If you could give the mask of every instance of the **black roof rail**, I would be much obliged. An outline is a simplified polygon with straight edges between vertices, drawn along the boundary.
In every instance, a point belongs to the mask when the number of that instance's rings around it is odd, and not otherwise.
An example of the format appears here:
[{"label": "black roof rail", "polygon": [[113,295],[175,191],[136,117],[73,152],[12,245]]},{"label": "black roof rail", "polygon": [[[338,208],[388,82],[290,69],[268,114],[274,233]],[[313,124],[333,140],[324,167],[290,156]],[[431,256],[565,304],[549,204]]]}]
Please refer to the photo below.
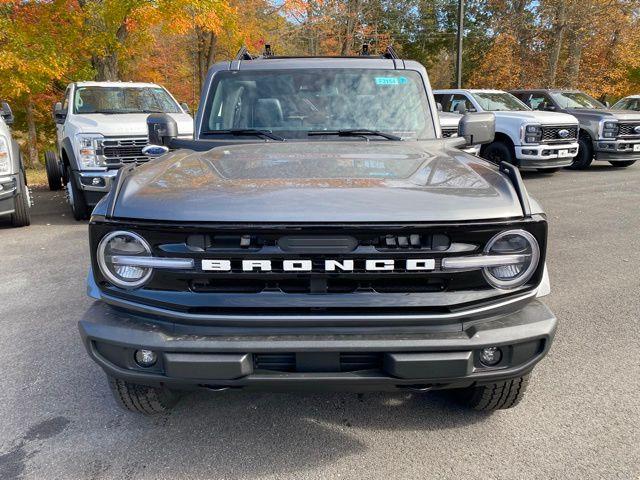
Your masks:
[{"label": "black roof rail", "polygon": [[370,55],[369,48],[369,44],[365,43],[362,46],[362,47],[359,54],[361,56],[368,56]]},{"label": "black roof rail", "polygon": [[384,55],[383,53],[383,58],[392,59],[399,59],[399,57],[396,52],[392,45],[388,45],[385,50]]},{"label": "black roof rail", "polygon": [[515,166],[507,162],[502,161],[499,165],[499,171],[507,175],[509,178],[515,189],[523,211],[524,216],[527,217],[531,216],[531,208],[525,186],[519,171]]},{"label": "black roof rail", "polygon": [[274,56],[272,49],[270,44],[265,44],[264,49],[262,56],[262,57],[266,58]]},{"label": "black roof rail", "polygon": [[234,60],[238,61],[243,60],[253,60],[253,58],[249,52],[246,46],[242,46],[236,55],[234,59]]}]

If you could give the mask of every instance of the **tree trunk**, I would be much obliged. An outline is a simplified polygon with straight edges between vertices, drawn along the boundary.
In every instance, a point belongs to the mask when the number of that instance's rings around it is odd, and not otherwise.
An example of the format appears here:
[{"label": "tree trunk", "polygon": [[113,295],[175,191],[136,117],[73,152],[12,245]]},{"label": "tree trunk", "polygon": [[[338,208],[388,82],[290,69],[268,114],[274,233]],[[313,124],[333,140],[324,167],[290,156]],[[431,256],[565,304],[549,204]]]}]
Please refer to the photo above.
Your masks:
[{"label": "tree trunk", "polygon": [[548,78],[548,86],[553,88],[556,84],[557,70],[565,32],[567,27],[566,10],[566,1],[561,1],[558,7],[552,33],[554,39],[552,47],[550,51],[549,59]]},{"label": "tree trunk", "polygon": [[111,52],[102,56],[92,56],[92,64],[96,72],[96,81],[114,81],[119,80],[119,66],[118,57],[116,52]]},{"label": "tree trunk", "polygon": [[568,51],[567,87],[572,88],[577,87],[583,46],[582,43],[582,36],[576,33],[575,33],[569,37]]},{"label": "tree trunk", "polygon": [[28,130],[28,166],[32,168],[38,164],[38,160],[39,154],[37,144],[37,136],[36,125],[34,115],[34,105],[31,96],[28,96],[26,102],[26,119]]},{"label": "tree trunk", "polygon": [[527,79],[527,70],[526,66],[530,63],[530,44],[526,16],[528,2],[525,0],[516,0],[514,3],[515,29],[516,40],[518,45],[517,52],[520,65],[521,66],[518,80],[520,86],[525,86]]}]

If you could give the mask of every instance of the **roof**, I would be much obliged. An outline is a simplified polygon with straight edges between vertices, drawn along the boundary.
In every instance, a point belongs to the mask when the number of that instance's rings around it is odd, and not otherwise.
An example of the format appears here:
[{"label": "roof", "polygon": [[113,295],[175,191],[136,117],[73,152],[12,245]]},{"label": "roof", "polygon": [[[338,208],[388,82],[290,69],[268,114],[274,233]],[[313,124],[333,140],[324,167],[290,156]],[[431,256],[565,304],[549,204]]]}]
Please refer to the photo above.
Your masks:
[{"label": "roof", "polygon": [[81,87],[89,86],[104,87],[127,87],[132,88],[159,87],[159,85],[151,83],[141,82],[135,82],[113,81],[82,81],[78,82],[75,82],[75,85]]},{"label": "roof", "polygon": [[520,89],[512,89],[508,91],[515,92],[529,92],[534,91],[555,92],[559,93],[562,92],[570,92],[581,93],[581,91],[576,89],[551,88],[524,88]]},{"label": "roof", "polygon": [[288,69],[333,68],[352,68],[385,69],[393,70],[406,68],[416,62],[406,62],[400,59],[391,59],[376,57],[360,56],[356,57],[260,57],[250,60],[235,60],[229,63],[231,69],[247,70]]},{"label": "roof", "polygon": [[438,94],[447,93],[456,93],[460,92],[471,93],[506,93],[502,90],[490,89],[435,89],[433,93],[440,93]]}]

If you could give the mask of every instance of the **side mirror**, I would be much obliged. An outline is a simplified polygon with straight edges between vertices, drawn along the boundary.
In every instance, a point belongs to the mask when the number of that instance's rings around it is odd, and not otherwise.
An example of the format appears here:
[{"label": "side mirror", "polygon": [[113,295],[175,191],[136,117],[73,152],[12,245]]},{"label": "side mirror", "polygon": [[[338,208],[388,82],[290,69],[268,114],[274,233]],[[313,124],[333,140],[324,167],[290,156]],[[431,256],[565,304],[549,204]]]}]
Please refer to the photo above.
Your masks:
[{"label": "side mirror", "polygon": [[437,111],[440,112],[444,111],[443,110],[443,107],[441,103],[440,102],[436,102]]},{"label": "side mirror", "polygon": [[464,102],[460,101],[462,102],[457,103],[455,107],[455,112],[461,114],[465,115],[463,114],[467,113],[467,108]]},{"label": "side mirror", "polygon": [[7,125],[12,125],[14,122],[14,116],[12,112],[12,110],[8,103],[3,101],[2,103],[1,101],[1,112],[0,114]]},{"label": "side mirror", "polygon": [[610,102],[606,101],[605,100],[604,105],[608,108],[610,108],[611,105]]},{"label": "side mirror", "polygon": [[488,112],[464,114],[458,125],[458,137],[464,137],[468,145],[486,144],[494,141],[495,137],[495,114]]},{"label": "side mirror", "polygon": [[188,114],[191,113],[188,104],[185,102],[181,102],[180,105],[184,112]]},{"label": "side mirror", "polygon": [[547,104],[546,104],[544,108],[544,110],[549,111],[556,111],[557,109],[555,105]]},{"label": "side mirror", "polygon": [[152,113],[147,118],[147,123],[149,144],[159,146],[169,146],[170,141],[178,136],[178,129],[176,121],[169,115],[165,113]]},{"label": "side mirror", "polygon": [[66,113],[63,109],[63,106],[61,102],[55,102],[53,110],[53,114],[54,122],[58,124],[63,124],[65,121],[66,117]]}]

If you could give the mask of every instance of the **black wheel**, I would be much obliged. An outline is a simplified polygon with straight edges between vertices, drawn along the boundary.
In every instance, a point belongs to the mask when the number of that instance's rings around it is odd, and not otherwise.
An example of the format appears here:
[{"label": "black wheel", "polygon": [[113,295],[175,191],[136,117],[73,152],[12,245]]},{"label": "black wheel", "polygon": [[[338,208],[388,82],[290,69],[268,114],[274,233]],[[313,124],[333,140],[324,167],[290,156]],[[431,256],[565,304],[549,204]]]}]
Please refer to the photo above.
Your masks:
[{"label": "black wheel", "polygon": [[593,148],[591,140],[587,135],[580,135],[578,142],[579,144],[578,152],[572,164],[566,168],[573,169],[587,169],[593,161]]},{"label": "black wheel", "polygon": [[631,166],[632,165],[637,161],[634,160],[627,160],[629,161],[624,161],[608,162],[614,167],[618,167],[622,168]]},{"label": "black wheel", "polygon": [[498,164],[503,161],[513,164],[514,162],[514,155],[510,146],[510,145],[500,141],[495,141],[484,148],[484,149],[481,155],[484,158],[494,163]]},{"label": "black wheel", "polygon": [[31,205],[30,192],[28,188],[23,174],[19,175],[20,189],[20,193],[15,198],[15,209],[13,214],[11,214],[11,222],[13,227],[22,227],[30,225],[30,209]]},{"label": "black wheel", "polygon": [[540,168],[536,170],[540,173],[551,174],[558,172],[561,169],[559,168],[551,168],[543,169],[545,168]]},{"label": "black wheel", "polygon": [[110,387],[117,403],[123,408],[130,411],[150,415],[168,412],[179,400],[179,396],[176,392],[166,389],[151,387],[143,385],[134,384],[118,379],[112,377],[108,377]]},{"label": "black wheel", "polygon": [[62,169],[55,153],[51,151],[47,151],[45,154],[45,163],[48,182],[49,188],[52,191],[61,190],[63,186],[62,179],[63,174]]},{"label": "black wheel", "polygon": [[87,219],[89,215],[89,210],[82,190],[77,187],[74,176],[70,170],[67,170],[67,177],[68,180],[66,185],[68,201],[71,207],[75,219],[79,221]]},{"label": "black wheel", "polygon": [[486,412],[514,407],[523,398],[528,384],[529,376],[525,376],[485,385],[471,387],[453,392],[457,400],[466,407],[479,411],[486,411]]}]

